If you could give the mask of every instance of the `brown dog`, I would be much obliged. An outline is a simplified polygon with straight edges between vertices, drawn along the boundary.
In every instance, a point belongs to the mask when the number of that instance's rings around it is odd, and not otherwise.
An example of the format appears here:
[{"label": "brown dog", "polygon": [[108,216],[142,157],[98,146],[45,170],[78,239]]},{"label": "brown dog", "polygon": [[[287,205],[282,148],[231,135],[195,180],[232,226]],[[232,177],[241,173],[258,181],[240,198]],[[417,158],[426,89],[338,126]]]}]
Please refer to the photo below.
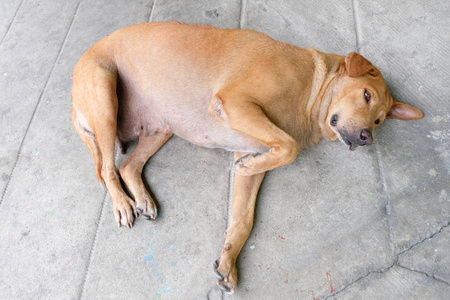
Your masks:
[{"label": "brown dog", "polygon": [[[415,108],[392,99],[381,73],[370,62],[357,53],[350,53],[346,57],[333,54],[326,54],[310,48],[303,49],[274,40],[264,34],[248,30],[226,30],[205,26],[183,25],[176,23],[145,23],[124,28],[101,40],[85,53],[76,66],[73,75],[72,106],[72,123],[94,158],[98,180],[105,183],[112,197],[114,215],[119,225],[131,227],[138,213],[154,219],[157,214],[155,204],[144,186],[141,176],[142,169],[149,158],[174,134],[200,146],[226,149],[235,152],[235,181],[231,222],[221,254],[215,265],[219,285],[227,292],[234,292],[237,282],[236,260],[252,228],[255,200],[265,172],[293,161],[301,150],[318,143],[322,136],[332,141],[338,138],[353,150],[358,146],[371,145],[373,130],[387,118],[405,119],[419,119],[424,115]],[[114,156],[116,139],[124,153],[128,141],[139,140],[137,147],[117,171]],[[122,189],[120,176],[134,196],[134,202]]]}]

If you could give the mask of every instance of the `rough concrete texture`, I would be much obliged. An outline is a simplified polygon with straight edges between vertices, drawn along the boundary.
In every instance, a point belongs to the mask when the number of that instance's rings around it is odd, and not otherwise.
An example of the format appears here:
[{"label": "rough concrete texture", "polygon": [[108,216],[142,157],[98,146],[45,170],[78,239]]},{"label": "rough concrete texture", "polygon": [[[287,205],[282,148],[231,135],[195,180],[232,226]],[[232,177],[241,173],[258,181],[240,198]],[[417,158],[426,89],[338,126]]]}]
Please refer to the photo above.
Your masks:
[{"label": "rough concrete texture", "polygon": [[[234,0],[230,1],[88,0],[60,1],[6,0],[0,2],[0,133],[2,140],[0,151],[0,294],[3,299],[227,299],[448,299],[450,294],[450,129],[450,68],[449,1],[314,1]],[[238,260],[240,282],[235,295],[222,295],[216,285],[211,266],[220,253],[229,216],[232,175],[232,154],[224,151],[198,148],[174,136],[151,160],[144,171],[144,178],[156,200],[160,213],[156,221],[138,219],[132,229],[118,228],[113,218],[110,197],[96,181],[91,156],[70,125],[71,72],[77,60],[98,39],[124,26],[149,20],[199,23],[228,28],[246,28],[262,31],[277,39],[303,47],[311,46],[323,51],[344,54],[355,50],[369,58],[383,73],[395,97],[424,111],[425,119],[407,122],[388,120],[378,129],[373,146],[350,152],[340,143],[321,142],[317,147],[304,151],[295,162],[268,173],[261,188],[256,209],[255,227]],[[128,155],[117,155],[119,165]]]}]

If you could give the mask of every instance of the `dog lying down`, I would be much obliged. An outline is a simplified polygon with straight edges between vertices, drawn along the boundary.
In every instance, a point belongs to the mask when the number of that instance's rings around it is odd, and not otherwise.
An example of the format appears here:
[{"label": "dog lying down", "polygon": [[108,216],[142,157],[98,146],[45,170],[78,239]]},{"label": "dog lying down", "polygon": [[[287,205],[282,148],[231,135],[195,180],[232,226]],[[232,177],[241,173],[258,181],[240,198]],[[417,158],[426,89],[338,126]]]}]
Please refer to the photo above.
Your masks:
[{"label": "dog lying down", "polygon": [[[97,179],[105,184],[112,197],[114,216],[119,226],[132,227],[135,218],[142,216],[153,219],[157,216],[156,207],[141,178],[143,168],[148,159],[174,134],[200,146],[225,149],[234,152],[235,162],[234,194],[231,221],[220,256],[213,266],[220,287],[227,292],[234,293],[237,283],[237,272],[235,262],[252,228],[256,196],[265,172],[292,162],[301,150],[317,144],[321,138],[342,141],[351,151],[360,146],[373,144],[373,130],[388,118],[406,120],[419,119],[424,116],[418,109],[393,99],[379,70],[363,57],[353,52],[345,56],[323,53],[311,48],[302,49],[286,43],[275,41],[265,34],[249,30],[218,29],[214,27],[173,23],[144,23],[123,28],[100,40],[81,57],[74,70],[72,96],[72,122],[80,137],[90,151],[95,162]],[[116,140],[124,153],[128,142],[138,140],[137,147],[117,171],[114,156]],[[135,199],[130,198],[121,187],[121,177]]]}]

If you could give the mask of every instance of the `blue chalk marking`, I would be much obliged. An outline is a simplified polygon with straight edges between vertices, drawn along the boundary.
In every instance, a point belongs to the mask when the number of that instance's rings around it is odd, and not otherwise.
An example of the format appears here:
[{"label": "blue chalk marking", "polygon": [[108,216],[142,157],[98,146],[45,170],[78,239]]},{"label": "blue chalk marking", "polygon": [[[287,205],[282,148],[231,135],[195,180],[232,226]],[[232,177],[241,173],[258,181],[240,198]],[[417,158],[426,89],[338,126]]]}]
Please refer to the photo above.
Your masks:
[{"label": "blue chalk marking", "polygon": [[155,234],[158,232],[156,229],[152,232]]},{"label": "blue chalk marking", "polygon": [[152,255],[148,255],[144,260],[145,261],[150,261],[154,258],[153,257]]},{"label": "blue chalk marking", "polygon": [[172,249],[175,247],[172,245],[171,244],[169,248]]},{"label": "blue chalk marking", "polygon": [[171,287],[172,286],[167,286],[165,292],[166,294],[170,291]]}]

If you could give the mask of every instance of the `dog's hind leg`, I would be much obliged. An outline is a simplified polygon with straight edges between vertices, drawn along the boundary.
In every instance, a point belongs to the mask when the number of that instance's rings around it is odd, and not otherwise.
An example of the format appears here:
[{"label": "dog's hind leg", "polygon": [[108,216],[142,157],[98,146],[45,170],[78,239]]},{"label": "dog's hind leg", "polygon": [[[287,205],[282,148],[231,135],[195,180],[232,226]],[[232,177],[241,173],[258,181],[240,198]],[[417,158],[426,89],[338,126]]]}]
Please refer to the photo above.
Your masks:
[{"label": "dog's hind leg", "polygon": [[[258,191],[265,174],[265,172],[249,176],[245,176],[235,173],[231,222],[226,232],[226,239],[220,257],[216,261],[214,265],[214,270],[218,280],[219,287],[223,290],[229,293],[234,293],[237,283],[237,270],[235,264],[237,258],[251,231],[253,226],[254,212],[255,204]],[[245,155],[242,153],[235,153],[235,161]]]},{"label": "dog's hind leg", "polygon": [[71,113],[71,117],[73,125],[80,137],[91,153],[95,163],[96,167],[96,175],[97,179],[100,183],[105,184],[101,174],[102,164],[102,155],[95,138],[94,134],[92,130],[88,125],[85,119],[77,110],[75,106],[72,106]]},{"label": "dog's hind leg", "polygon": [[137,215],[134,201],[125,193],[122,187],[119,174],[115,164],[115,143],[117,131],[118,101],[116,92],[117,78],[117,74],[112,71],[100,67],[96,67],[91,71],[91,75],[93,86],[90,91],[91,103],[91,114],[95,138],[102,154],[102,166],[101,175],[110,194],[113,202],[113,210],[114,216],[119,226],[124,225],[131,229],[134,219]]},{"label": "dog's hind leg", "polygon": [[136,148],[127,160],[119,167],[120,174],[125,183],[134,197],[137,211],[148,218],[155,219],[157,215],[157,209],[153,200],[146,189],[142,179],[142,171],[145,164],[152,155],[158,151],[161,147],[172,135],[164,132],[159,132],[151,136],[140,136],[138,144]]}]

